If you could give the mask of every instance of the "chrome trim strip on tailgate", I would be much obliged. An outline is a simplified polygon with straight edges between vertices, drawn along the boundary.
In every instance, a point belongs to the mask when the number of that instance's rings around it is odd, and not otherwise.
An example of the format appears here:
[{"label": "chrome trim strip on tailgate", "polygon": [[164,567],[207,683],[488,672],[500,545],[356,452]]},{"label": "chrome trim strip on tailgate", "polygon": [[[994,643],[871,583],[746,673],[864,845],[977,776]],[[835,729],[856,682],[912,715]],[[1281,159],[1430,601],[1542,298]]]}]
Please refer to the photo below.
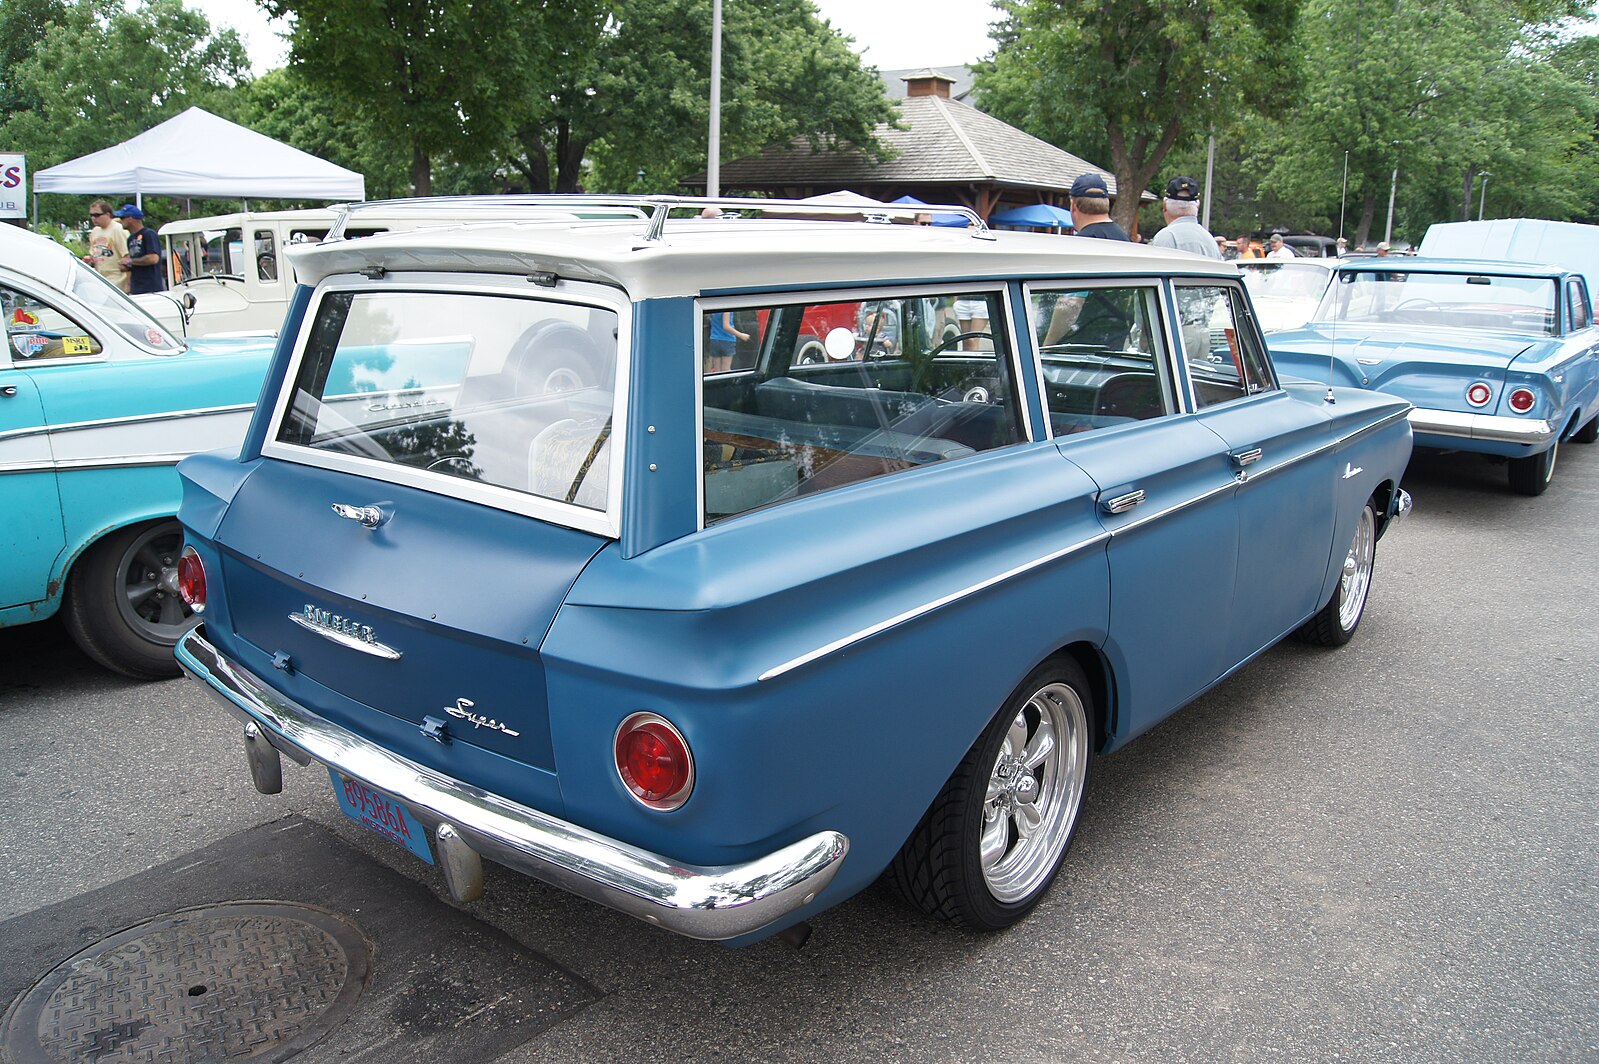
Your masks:
[{"label": "chrome trim strip on tailgate", "polygon": [[1555,436],[1557,431],[1548,421],[1542,420],[1431,409],[1414,408],[1409,416],[1414,432],[1470,439],[1535,445],[1547,442]]},{"label": "chrome trim strip on tailgate", "polygon": [[248,725],[254,723],[271,746],[302,765],[315,761],[362,781],[405,805],[437,840],[442,829],[450,828],[473,850],[501,864],[653,924],[696,939],[723,940],[757,931],[807,904],[832,881],[848,851],[848,839],[837,831],[823,831],[742,864],[709,867],[684,865],[487,792],[399,756],[327,720],[273,690],[208,643],[203,624],[182,637],[176,651],[178,663]]}]

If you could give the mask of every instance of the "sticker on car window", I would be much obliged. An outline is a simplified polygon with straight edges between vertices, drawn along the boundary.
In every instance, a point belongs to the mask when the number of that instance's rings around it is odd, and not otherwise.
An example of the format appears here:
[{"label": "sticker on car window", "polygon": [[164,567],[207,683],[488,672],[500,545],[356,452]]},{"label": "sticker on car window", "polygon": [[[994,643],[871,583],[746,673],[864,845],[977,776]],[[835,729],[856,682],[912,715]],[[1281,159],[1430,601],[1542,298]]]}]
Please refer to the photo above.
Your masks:
[{"label": "sticker on car window", "polygon": [[38,316],[22,308],[17,308],[13,311],[12,318],[13,325],[32,326],[37,326],[39,322]]},{"label": "sticker on car window", "polygon": [[23,333],[11,335],[11,344],[19,357],[27,358],[37,356],[45,349],[49,342],[49,338],[40,334]]},{"label": "sticker on car window", "polygon": [[62,340],[62,352],[64,356],[85,355],[90,355],[94,353],[93,342],[88,336],[64,336]]}]

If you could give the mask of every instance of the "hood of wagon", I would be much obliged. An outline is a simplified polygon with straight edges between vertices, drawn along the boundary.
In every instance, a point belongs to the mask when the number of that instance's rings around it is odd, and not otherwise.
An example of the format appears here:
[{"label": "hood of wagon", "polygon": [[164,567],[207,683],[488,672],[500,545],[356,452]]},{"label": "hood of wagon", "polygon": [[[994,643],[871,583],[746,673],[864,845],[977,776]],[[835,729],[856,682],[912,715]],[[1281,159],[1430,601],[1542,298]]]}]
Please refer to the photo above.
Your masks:
[{"label": "hood of wagon", "polygon": [[[342,473],[268,460],[240,488],[217,534],[223,553],[221,586],[233,632],[277,665],[266,677],[319,714],[391,748],[417,750],[430,763],[447,764],[452,752],[468,746],[553,773],[541,644],[573,581],[608,540],[458,499]],[[334,507],[376,507],[381,522],[372,529]]]},{"label": "hood of wagon", "polygon": [[1315,323],[1301,329],[1271,334],[1266,339],[1279,372],[1315,381],[1340,385],[1380,390],[1403,397],[1420,408],[1466,410],[1464,391],[1474,381],[1487,380],[1499,394],[1508,367],[1516,358],[1539,344],[1527,337],[1480,331],[1432,328]]}]

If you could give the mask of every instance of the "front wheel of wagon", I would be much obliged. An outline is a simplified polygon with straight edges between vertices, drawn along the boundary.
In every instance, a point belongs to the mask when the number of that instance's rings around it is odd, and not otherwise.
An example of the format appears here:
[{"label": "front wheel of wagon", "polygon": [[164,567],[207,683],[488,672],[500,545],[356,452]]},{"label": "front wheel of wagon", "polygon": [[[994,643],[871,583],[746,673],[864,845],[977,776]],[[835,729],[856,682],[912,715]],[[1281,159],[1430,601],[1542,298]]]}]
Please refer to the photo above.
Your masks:
[{"label": "front wheel of wagon", "polygon": [[173,649],[180,636],[195,622],[191,612],[183,602],[177,588],[177,565],[183,544],[182,526],[175,520],[167,519],[131,526],[108,535],[91,547],[69,573],[64,604],[65,624],[74,641],[90,657],[108,669],[136,679],[163,679],[180,674]]},{"label": "front wheel of wagon", "polygon": [[1550,484],[1557,460],[1559,443],[1557,439],[1547,450],[1524,458],[1513,458],[1508,463],[1508,478],[1511,489],[1518,494],[1529,496],[1540,496]]},{"label": "front wheel of wagon", "polygon": [[996,931],[1016,923],[1040,901],[1055,878],[1077,828],[1092,758],[1092,700],[1087,680],[1074,662],[1058,658],[1038,667],[1015,692],[960,763],[891,864],[888,877],[902,895],[925,912],[974,930]]},{"label": "front wheel of wagon", "polygon": [[1376,520],[1374,504],[1368,501],[1361,513],[1343,563],[1339,579],[1327,604],[1293,634],[1301,642],[1331,647],[1344,645],[1351,639],[1363,615],[1375,562]]}]

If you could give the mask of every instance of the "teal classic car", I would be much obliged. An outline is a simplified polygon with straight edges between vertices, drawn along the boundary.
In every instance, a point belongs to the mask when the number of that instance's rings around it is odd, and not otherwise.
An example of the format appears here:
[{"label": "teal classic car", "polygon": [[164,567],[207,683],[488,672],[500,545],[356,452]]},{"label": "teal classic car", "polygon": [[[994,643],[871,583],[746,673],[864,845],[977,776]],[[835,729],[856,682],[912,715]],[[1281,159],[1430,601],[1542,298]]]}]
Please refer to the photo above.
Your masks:
[{"label": "teal classic car", "polygon": [[1599,328],[1595,327],[1588,285],[1583,274],[1565,266],[1463,259],[1370,258],[1341,262],[1312,319],[1301,329],[1270,334],[1269,343],[1275,364],[1286,373],[1333,384],[1383,391],[1410,400],[1415,447],[1483,454],[1507,462],[1510,488],[1520,494],[1537,496],[1549,487],[1562,441],[1590,443],[1599,438]]},{"label": "teal classic car", "polygon": [[268,343],[226,340],[183,342],[59,244],[12,226],[0,226],[0,301],[7,343],[0,353],[0,513],[0,627],[32,622],[63,612],[68,631],[90,657],[116,671],[139,679],[177,675],[172,646],[193,621],[175,586],[182,534],[175,517],[180,495],[175,463],[192,453],[240,443],[272,350]]}]

